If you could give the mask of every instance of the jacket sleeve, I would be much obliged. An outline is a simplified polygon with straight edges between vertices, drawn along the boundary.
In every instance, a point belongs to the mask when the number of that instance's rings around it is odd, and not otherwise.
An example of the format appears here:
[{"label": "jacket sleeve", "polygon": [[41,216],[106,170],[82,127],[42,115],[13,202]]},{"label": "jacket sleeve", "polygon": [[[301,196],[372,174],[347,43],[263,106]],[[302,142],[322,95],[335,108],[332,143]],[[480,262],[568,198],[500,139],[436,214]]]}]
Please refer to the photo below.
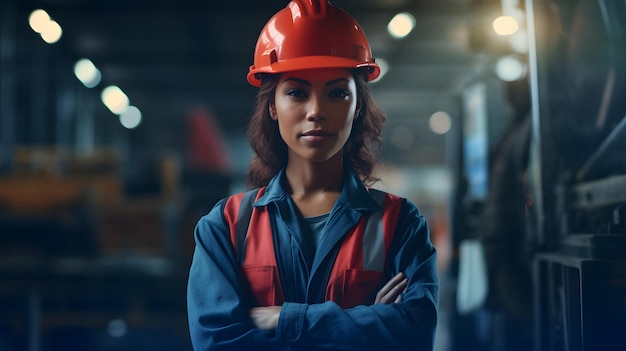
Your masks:
[{"label": "jacket sleeve", "polygon": [[229,229],[223,215],[225,200],[222,200],[206,215],[199,220],[194,231],[194,236],[196,244],[188,279],[187,293],[188,319],[191,339],[194,350],[198,351],[211,350],[282,350],[289,347],[272,333],[256,329],[248,317],[249,307],[244,304],[242,289],[239,278],[238,264],[233,246],[230,240]]},{"label": "jacket sleeve", "polygon": [[332,301],[310,305],[294,303],[285,303],[282,308],[276,333],[278,339],[309,350],[407,350],[416,351],[433,349],[437,317],[439,285],[436,261],[436,250],[430,241],[427,223],[416,207],[410,202],[405,200],[399,217],[393,242],[388,255],[386,266],[386,275],[389,279],[398,272],[403,272],[409,279],[406,293],[402,295],[402,302],[391,304],[376,304],[368,306],[359,306],[349,309],[342,309]]}]

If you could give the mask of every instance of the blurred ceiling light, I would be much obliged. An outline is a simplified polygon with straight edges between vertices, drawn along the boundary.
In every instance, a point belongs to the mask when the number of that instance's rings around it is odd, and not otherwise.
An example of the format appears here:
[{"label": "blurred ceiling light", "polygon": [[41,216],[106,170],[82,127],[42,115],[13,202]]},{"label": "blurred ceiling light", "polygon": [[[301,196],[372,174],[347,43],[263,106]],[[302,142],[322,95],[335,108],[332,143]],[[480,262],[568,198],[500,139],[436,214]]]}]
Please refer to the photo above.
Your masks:
[{"label": "blurred ceiling light", "polygon": [[495,72],[499,79],[506,82],[512,82],[523,78],[526,73],[526,67],[516,56],[510,55],[500,58],[496,64],[495,68]]},{"label": "blurred ceiling light", "polygon": [[100,83],[101,79],[101,73],[93,63],[88,59],[80,59],[74,66],[74,73],[77,78],[87,87],[92,88],[96,86]]},{"label": "blurred ceiling light", "polygon": [[125,128],[129,129],[133,129],[137,127],[141,123],[142,117],[141,111],[136,107],[131,105],[122,112],[119,117],[120,122]]},{"label": "blurred ceiling light", "polygon": [[388,24],[387,28],[390,35],[397,39],[405,37],[412,31],[416,24],[415,17],[411,14],[407,12],[403,12],[395,15]]},{"label": "blurred ceiling light", "polygon": [[40,34],[42,38],[46,43],[51,44],[55,43],[61,38],[62,34],[62,29],[60,25],[54,20],[50,20],[47,24],[44,25]]},{"label": "blurred ceiling light", "polygon": [[30,13],[29,19],[29,24],[32,30],[37,33],[41,33],[46,25],[51,21],[50,17],[46,11],[42,9],[38,9]]},{"label": "blurred ceiling light", "polygon": [[49,15],[46,11],[41,9],[37,9],[32,12],[29,17],[29,24],[32,30],[40,34],[42,38],[46,43],[51,44],[55,43],[61,38],[62,34],[62,29],[60,25],[55,21],[51,19]]},{"label": "blurred ceiling light", "polygon": [[511,35],[517,32],[519,28],[519,24],[515,18],[511,16],[498,16],[492,23],[492,28],[498,35],[505,36]]},{"label": "blurred ceiling light", "polygon": [[509,42],[514,51],[518,53],[525,54],[528,52],[528,36],[526,30],[518,30],[515,34],[511,35],[509,39]]},{"label": "blurred ceiling light", "polygon": [[379,81],[388,73],[389,69],[389,65],[387,61],[385,59],[381,58],[376,58],[375,60],[378,65],[380,68],[380,73],[378,77],[370,82],[370,83],[374,83]]},{"label": "blurred ceiling light", "polygon": [[115,338],[119,338],[122,337],[127,334],[128,330],[128,328],[127,324],[124,320],[118,319],[114,319],[109,322],[107,326],[107,331],[109,335]]},{"label": "blurred ceiling light", "polygon": [[429,119],[429,126],[433,132],[437,134],[442,135],[446,133],[450,130],[452,122],[449,114],[443,111],[439,111],[432,114]]},{"label": "blurred ceiling light", "polygon": [[127,109],[129,105],[129,100],[127,96],[119,87],[115,86],[109,86],[102,90],[101,99],[105,106],[113,113],[119,115]]}]

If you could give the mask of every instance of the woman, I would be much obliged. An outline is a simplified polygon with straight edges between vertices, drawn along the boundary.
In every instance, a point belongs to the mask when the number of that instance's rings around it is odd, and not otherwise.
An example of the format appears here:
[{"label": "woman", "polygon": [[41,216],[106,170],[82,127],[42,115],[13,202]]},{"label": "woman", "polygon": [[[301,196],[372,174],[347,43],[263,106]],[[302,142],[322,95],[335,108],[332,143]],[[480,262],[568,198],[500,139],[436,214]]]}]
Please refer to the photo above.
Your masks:
[{"label": "woman", "polygon": [[196,247],[188,283],[188,316],[194,350],[420,350],[432,350],[437,320],[438,284],[435,250],[430,241],[427,224],[417,208],[406,199],[369,188],[377,180],[372,174],[381,144],[381,129],[385,118],[371,97],[367,82],[379,76],[380,70],[372,57],[368,42],[360,27],[347,13],[325,1],[293,1],[271,18],[260,35],[247,79],[252,85],[260,87],[248,130],[248,136],[255,155],[250,165],[248,179],[251,190],[223,199],[198,222],[195,232]]}]

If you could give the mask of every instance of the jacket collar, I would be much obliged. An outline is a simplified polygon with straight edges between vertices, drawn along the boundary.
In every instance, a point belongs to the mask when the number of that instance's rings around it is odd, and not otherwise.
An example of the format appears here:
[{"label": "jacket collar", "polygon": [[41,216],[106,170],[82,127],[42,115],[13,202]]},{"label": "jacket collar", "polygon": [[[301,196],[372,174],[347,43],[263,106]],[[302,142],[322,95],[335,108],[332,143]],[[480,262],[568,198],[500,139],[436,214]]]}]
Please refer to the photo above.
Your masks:
[{"label": "jacket collar", "polygon": [[[379,210],[382,207],[374,201],[368,190],[364,185],[358,175],[349,168],[345,168],[344,181],[342,191],[336,205],[344,204],[353,209],[359,211],[366,211],[366,212]],[[286,181],[285,167],[279,173],[271,179],[265,190],[265,193],[255,202],[254,206],[266,206],[272,202],[279,203],[286,200],[289,196],[284,184]]]}]

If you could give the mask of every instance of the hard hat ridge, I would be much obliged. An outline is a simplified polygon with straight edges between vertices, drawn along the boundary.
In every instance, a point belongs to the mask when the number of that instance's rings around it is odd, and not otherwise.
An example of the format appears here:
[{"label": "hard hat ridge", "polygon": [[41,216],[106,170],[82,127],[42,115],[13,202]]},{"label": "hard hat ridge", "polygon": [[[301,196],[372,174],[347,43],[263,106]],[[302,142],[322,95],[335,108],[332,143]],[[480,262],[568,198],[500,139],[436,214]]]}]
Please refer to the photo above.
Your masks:
[{"label": "hard hat ridge", "polygon": [[330,3],[326,0],[293,0],[287,5],[292,11],[292,13],[302,13],[306,16],[310,18],[321,18],[325,16]]}]

